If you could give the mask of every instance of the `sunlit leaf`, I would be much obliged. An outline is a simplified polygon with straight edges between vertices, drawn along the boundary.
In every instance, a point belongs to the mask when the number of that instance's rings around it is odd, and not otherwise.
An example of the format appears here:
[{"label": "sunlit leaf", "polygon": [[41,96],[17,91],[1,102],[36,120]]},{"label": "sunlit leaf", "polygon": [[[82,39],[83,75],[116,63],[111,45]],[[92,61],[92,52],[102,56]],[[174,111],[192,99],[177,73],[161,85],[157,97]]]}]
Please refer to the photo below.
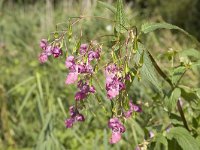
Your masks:
[{"label": "sunlit leaf", "polygon": [[175,139],[178,143],[180,147],[184,150],[199,150],[200,148],[198,143],[197,142],[185,128],[180,127],[176,127],[171,129],[170,130],[168,134],[167,133],[167,138],[170,140]]}]

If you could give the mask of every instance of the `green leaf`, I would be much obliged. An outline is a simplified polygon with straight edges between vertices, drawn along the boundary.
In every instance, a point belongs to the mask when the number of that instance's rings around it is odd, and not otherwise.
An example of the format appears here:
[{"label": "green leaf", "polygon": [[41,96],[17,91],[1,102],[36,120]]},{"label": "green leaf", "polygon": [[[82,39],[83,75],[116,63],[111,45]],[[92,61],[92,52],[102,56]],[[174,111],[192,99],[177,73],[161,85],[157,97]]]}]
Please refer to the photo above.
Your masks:
[{"label": "green leaf", "polygon": [[123,1],[121,0],[117,0],[117,11],[115,15],[116,19],[116,24],[115,28],[117,32],[122,33],[124,32],[125,28],[125,15],[123,5]]},{"label": "green leaf", "polygon": [[138,50],[135,56],[135,60],[137,65],[139,65],[140,61],[140,59],[142,56],[143,54],[143,64],[141,69],[140,70],[142,78],[148,81],[153,84],[156,88],[157,90],[161,92],[161,86],[158,80],[158,75],[157,77],[156,71],[152,63],[152,62],[147,53],[145,50],[144,46],[140,43],[138,43]]},{"label": "green leaf", "polygon": [[195,67],[200,67],[200,60],[196,62],[192,62],[192,65],[191,66],[193,70]]},{"label": "green leaf", "polygon": [[173,69],[172,78],[172,82],[175,86],[179,80],[186,70],[185,66],[179,66],[181,67],[176,67],[178,68]]},{"label": "green leaf", "polygon": [[154,145],[153,150],[162,150],[160,149],[164,150],[168,150],[168,143],[166,138],[161,134],[157,134],[154,138],[153,143],[155,143],[155,147]]},{"label": "green leaf", "polygon": [[167,132],[167,138],[170,140],[175,139],[179,145],[183,150],[199,150],[200,147],[199,146],[197,140],[195,140],[195,138],[191,136],[189,132],[184,128],[180,127],[176,127],[171,129],[170,130],[168,134]]},{"label": "green leaf", "polygon": [[198,97],[196,93],[194,93],[196,92],[191,89],[187,88],[188,89],[184,88],[181,88],[181,95],[185,100],[189,102],[194,101],[198,101],[199,98]]},{"label": "green leaf", "polygon": [[179,88],[175,88],[171,93],[170,97],[166,100],[166,103],[169,111],[173,110],[176,106],[178,99],[181,95],[181,90]]},{"label": "green leaf", "polygon": [[141,32],[145,34],[146,34],[155,30],[160,29],[172,29],[181,31],[183,33],[192,39],[196,44],[200,45],[199,41],[193,36],[181,28],[177,26],[167,23],[164,22],[160,23],[150,22],[152,23],[144,23],[141,28]]},{"label": "green leaf", "polygon": [[182,121],[181,117],[173,113],[170,113],[170,117],[169,115],[170,120],[173,125],[182,125]]},{"label": "green leaf", "polygon": [[97,1],[99,5],[103,7],[103,8],[107,8],[108,9],[114,13],[118,12],[117,11],[117,9],[113,6],[106,2],[98,1]]}]

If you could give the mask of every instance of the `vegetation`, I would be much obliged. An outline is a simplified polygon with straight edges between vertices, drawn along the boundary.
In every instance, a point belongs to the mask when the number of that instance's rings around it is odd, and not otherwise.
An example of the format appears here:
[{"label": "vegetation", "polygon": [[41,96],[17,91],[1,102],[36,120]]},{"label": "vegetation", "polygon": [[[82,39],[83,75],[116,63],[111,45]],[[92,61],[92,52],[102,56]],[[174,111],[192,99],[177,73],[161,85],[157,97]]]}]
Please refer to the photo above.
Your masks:
[{"label": "vegetation", "polygon": [[[85,104],[86,109],[82,111],[86,118],[85,122],[80,124],[75,124],[71,129],[66,129],[64,121],[69,116],[68,109],[74,102],[74,95],[77,90],[76,86],[65,86],[64,81],[68,72],[64,64],[65,58],[53,59],[44,64],[40,64],[38,60],[38,56],[41,51],[39,47],[39,40],[48,36],[57,27],[60,29],[68,29],[67,25],[58,23],[67,22],[69,17],[74,16],[100,16],[107,19],[88,17],[78,23],[76,27],[73,27],[73,36],[78,37],[82,29],[83,42],[88,44],[91,40],[100,40],[104,45],[105,52],[109,52],[109,48],[114,45],[110,42],[113,38],[109,36],[97,39],[103,35],[108,35],[113,34],[113,29],[116,24],[112,22],[115,10],[116,3],[111,4],[94,1],[74,2],[73,0],[65,1],[53,1],[48,0],[44,1],[6,1],[2,0],[0,4],[1,9],[0,14],[0,65],[1,65],[0,76],[0,149],[17,150],[39,149],[43,150],[80,149],[135,149],[137,146],[149,149],[181,149],[185,150],[192,149],[199,149],[200,137],[200,117],[199,113],[200,105],[200,82],[199,67],[200,61],[199,42],[190,33],[198,35],[195,26],[190,27],[189,21],[182,19],[180,24],[172,20],[177,26],[165,23],[163,20],[170,21],[171,15],[178,14],[178,9],[168,3],[152,0],[146,4],[141,0],[132,1],[135,5],[127,2],[125,9],[126,19],[124,23],[119,16],[118,28],[121,28],[121,24],[127,23],[131,25],[135,25],[141,34],[138,40],[138,50],[136,56],[133,61],[141,66],[141,71],[135,78],[129,91],[129,97],[136,103],[142,106],[143,112],[132,117],[125,122],[126,130],[120,142],[114,145],[109,144],[111,132],[107,126],[107,121],[111,117],[110,106],[110,100],[107,98],[105,88],[105,80],[103,75],[99,75],[95,84],[96,89],[100,95],[100,100],[93,96],[89,96]],[[67,48],[72,51],[78,38],[73,37],[71,43]],[[198,0],[191,4],[192,13],[198,8]],[[188,5],[189,0],[181,0],[183,9]],[[111,57],[104,54],[102,64]],[[187,32],[179,27],[178,26],[186,27]],[[149,132],[153,133],[154,137],[150,137]],[[199,14],[195,13],[194,21]],[[159,7],[155,10],[157,3],[159,3]],[[164,4],[168,5],[163,10]],[[118,16],[122,15],[118,12]]]}]

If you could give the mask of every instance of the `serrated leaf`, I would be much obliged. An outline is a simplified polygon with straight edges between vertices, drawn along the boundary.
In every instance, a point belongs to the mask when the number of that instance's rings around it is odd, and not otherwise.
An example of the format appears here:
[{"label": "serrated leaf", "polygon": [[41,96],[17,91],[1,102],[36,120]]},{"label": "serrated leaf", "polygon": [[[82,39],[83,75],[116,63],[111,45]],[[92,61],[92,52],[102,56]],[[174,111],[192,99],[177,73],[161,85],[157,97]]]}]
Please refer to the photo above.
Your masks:
[{"label": "serrated leaf", "polygon": [[180,31],[192,39],[196,44],[200,45],[199,41],[193,36],[181,28],[177,26],[167,23],[163,22],[161,23],[157,23],[151,22],[149,23],[144,23],[141,28],[141,32],[145,34],[146,34],[155,30],[160,29],[172,29]]},{"label": "serrated leaf", "polygon": [[117,0],[117,11],[115,16],[116,18],[116,24],[115,28],[117,32],[122,33],[125,31],[125,15],[124,11],[123,2],[122,0]]},{"label": "serrated leaf", "polygon": [[161,92],[161,86],[158,80],[158,75],[157,77],[156,71],[152,63],[152,62],[147,53],[145,50],[144,46],[140,43],[138,43],[138,50],[135,56],[136,65],[137,63],[139,66],[139,62],[142,55],[143,55],[143,64],[141,69],[140,70],[142,78],[143,79],[147,80],[148,81],[153,84],[156,88],[157,90]]},{"label": "serrated leaf", "polygon": [[197,142],[197,140],[195,140],[195,138],[191,136],[189,132],[184,128],[180,127],[176,127],[171,129],[170,130],[168,134],[167,132],[167,138],[170,140],[175,139],[179,145],[183,150],[199,150],[200,148]]},{"label": "serrated leaf", "polygon": [[100,1],[97,1],[99,5],[108,9],[114,13],[118,12],[117,11],[117,9],[113,6],[108,3]]}]

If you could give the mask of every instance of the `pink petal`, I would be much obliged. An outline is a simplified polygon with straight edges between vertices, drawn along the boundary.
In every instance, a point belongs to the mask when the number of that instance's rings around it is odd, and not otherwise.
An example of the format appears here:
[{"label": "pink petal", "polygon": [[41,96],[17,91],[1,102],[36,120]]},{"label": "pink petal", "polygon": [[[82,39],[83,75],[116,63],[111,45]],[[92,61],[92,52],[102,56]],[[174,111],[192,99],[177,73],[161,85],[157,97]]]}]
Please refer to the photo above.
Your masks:
[{"label": "pink petal", "polygon": [[109,99],[115,98],[118,94],[119,96],[119,91],[115,89],[110,89],[109,91],[108,89],[107,95]]},{"label": "pink petal", "polygon": [[121,139],[121,133],[116,132],[112,132],[112,136],[110,140],[110,144],[114,144],[120,141]]},{"label": "pink petal", "polygon": [[75,82],[77,79],[78,81],[78,73],[74,72],[70,72],[67,77],[65,83],[67,84],[71,84]]}]

